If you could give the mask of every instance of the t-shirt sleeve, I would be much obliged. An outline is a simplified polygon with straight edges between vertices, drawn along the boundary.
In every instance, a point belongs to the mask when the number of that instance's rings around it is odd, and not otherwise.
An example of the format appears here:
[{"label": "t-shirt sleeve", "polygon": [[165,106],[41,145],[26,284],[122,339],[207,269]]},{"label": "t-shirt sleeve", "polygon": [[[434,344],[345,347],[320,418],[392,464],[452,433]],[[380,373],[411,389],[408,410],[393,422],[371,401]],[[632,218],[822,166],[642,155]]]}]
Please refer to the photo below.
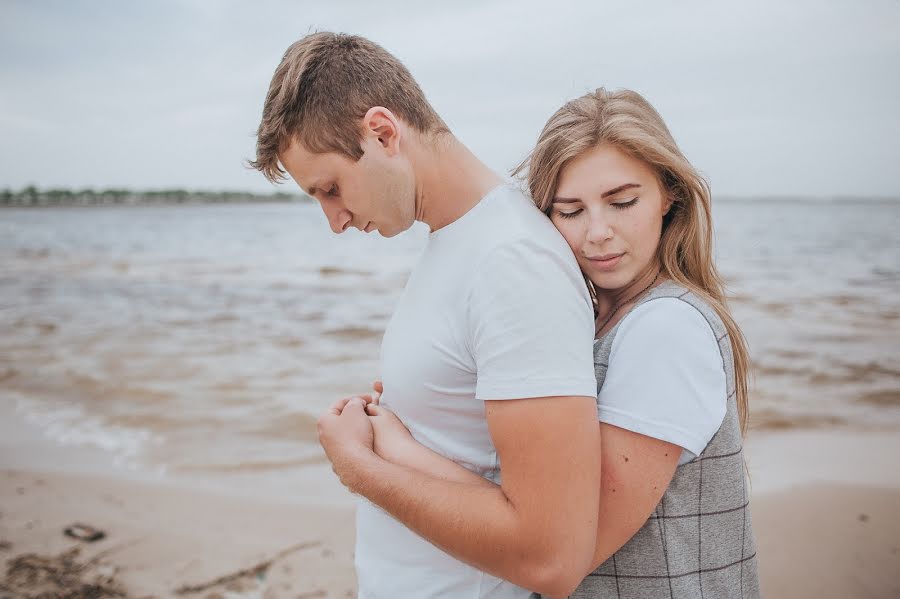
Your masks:
[{"label": "t-shirt sleeve", "polygon": [[692,306],[677,298],[660,298],[638,306],[621,323],[611,348],[607,374],[598,398],[599,421],[678,445],[693,455],[682,457],[682,462],[701,453],[721,425],[726,411],[726,375],[715,334],[703,316]]},{"label": "t-shirt sleeve", "polygon": [[474,269],[467,307],[468,338],[477,371],[476,398],[483,400],[496,400],[556,396],[583,396],[596,397],[597,387],[593,364],[593,311],[583,278],[571,253],[562,243],[559,252],[528,239],[507,242],[491,251]]}]

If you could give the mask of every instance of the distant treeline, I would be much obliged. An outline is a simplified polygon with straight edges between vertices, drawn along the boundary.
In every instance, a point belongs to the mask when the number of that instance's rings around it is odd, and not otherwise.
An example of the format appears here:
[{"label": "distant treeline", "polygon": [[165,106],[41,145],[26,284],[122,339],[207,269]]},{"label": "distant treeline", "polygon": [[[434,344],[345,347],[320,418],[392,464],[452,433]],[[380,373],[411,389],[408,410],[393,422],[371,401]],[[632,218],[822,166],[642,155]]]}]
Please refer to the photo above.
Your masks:
[{"label": "distant treeline", "polygon": [[267,194],[227,191],[220,192],[206,191],[191,191],[180,189],[149,190],[143,191],[124,189],[106,189],[102,190],[86,189],[77,190],[63,189],[38,189],[32,185],[18,191],[7,189],[0,190],[0,207],[65,206],[120,205],[174,204],[231,203],[266,202],[303,202],[311,200],[307,195],[278,192]]}]

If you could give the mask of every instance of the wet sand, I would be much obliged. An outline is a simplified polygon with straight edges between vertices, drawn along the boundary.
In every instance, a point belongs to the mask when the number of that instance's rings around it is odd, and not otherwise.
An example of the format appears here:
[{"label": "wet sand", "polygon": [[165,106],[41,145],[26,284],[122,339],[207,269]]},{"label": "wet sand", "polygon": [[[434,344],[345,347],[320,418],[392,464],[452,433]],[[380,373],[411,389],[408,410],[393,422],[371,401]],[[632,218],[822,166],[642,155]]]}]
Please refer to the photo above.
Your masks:
[{"label": "wet sand", "polygon": [[[80,546],[79,564],[97,562],[80,572],[79,583],[100,583],[124,590],[128,597],[264,597],[269,598],[326,597],[353,597],[355,592],[352,561],[353,531],[352,508],[302,504],[223,495],[201,489],[91,475],[6,470],[0,473],[0,506],[0,553],[7,565],[5,584],[12,590],[39,592],[39,583],[18,580],[10,568],[12,558],[35,554],[51,559],[47,562],[59,568],[65,551]],[[104,531],[106,538],[92,543],[67,538],[62,531],[76,522]],[[70,582],[67,589],[78,588]]]}]

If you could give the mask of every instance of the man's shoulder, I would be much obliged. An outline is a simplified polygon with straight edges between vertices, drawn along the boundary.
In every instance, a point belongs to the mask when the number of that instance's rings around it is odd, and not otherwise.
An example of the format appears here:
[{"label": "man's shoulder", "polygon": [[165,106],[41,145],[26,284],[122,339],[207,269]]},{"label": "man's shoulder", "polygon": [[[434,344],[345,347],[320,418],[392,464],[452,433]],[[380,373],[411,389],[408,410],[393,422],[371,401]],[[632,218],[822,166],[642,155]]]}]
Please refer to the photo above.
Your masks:
[{"label": "man's shoulder", "polygon": [[571,253],[565,241],[546,215],[542,213],[520,189],[511,183],[498,190],[496,197],[487,205],[480,221],[481,225],[477,242],[480,246],[480,252],[486,256],[505,249],[512,252],[521,251],[528,253],[533,252]]}]

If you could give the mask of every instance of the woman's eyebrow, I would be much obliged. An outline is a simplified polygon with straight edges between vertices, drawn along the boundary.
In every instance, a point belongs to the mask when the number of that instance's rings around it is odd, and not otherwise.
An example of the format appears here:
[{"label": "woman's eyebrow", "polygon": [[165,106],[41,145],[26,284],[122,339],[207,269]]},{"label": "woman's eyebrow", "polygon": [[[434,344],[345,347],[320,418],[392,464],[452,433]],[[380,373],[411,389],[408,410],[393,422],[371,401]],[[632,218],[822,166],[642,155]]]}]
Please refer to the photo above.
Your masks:
[{"label": "woman's eyebrow", "polygon": [[641,186],[636,183],[627,183],[607,191],[602,194],[600,198],[605,198],[612,195],[616,194],[627,189],[634,188],[640,188]]},{"label": "woman's eyebrow", "polygon": [[[639,188],[642,186],[637,183],[627,183],[602,193],[601,198],[605,198],[616,194],[622,191],[633,188]],[[574,203],[582,201],[578,198],[561,197],[557,196],[552,199],[552,203]]]}]

